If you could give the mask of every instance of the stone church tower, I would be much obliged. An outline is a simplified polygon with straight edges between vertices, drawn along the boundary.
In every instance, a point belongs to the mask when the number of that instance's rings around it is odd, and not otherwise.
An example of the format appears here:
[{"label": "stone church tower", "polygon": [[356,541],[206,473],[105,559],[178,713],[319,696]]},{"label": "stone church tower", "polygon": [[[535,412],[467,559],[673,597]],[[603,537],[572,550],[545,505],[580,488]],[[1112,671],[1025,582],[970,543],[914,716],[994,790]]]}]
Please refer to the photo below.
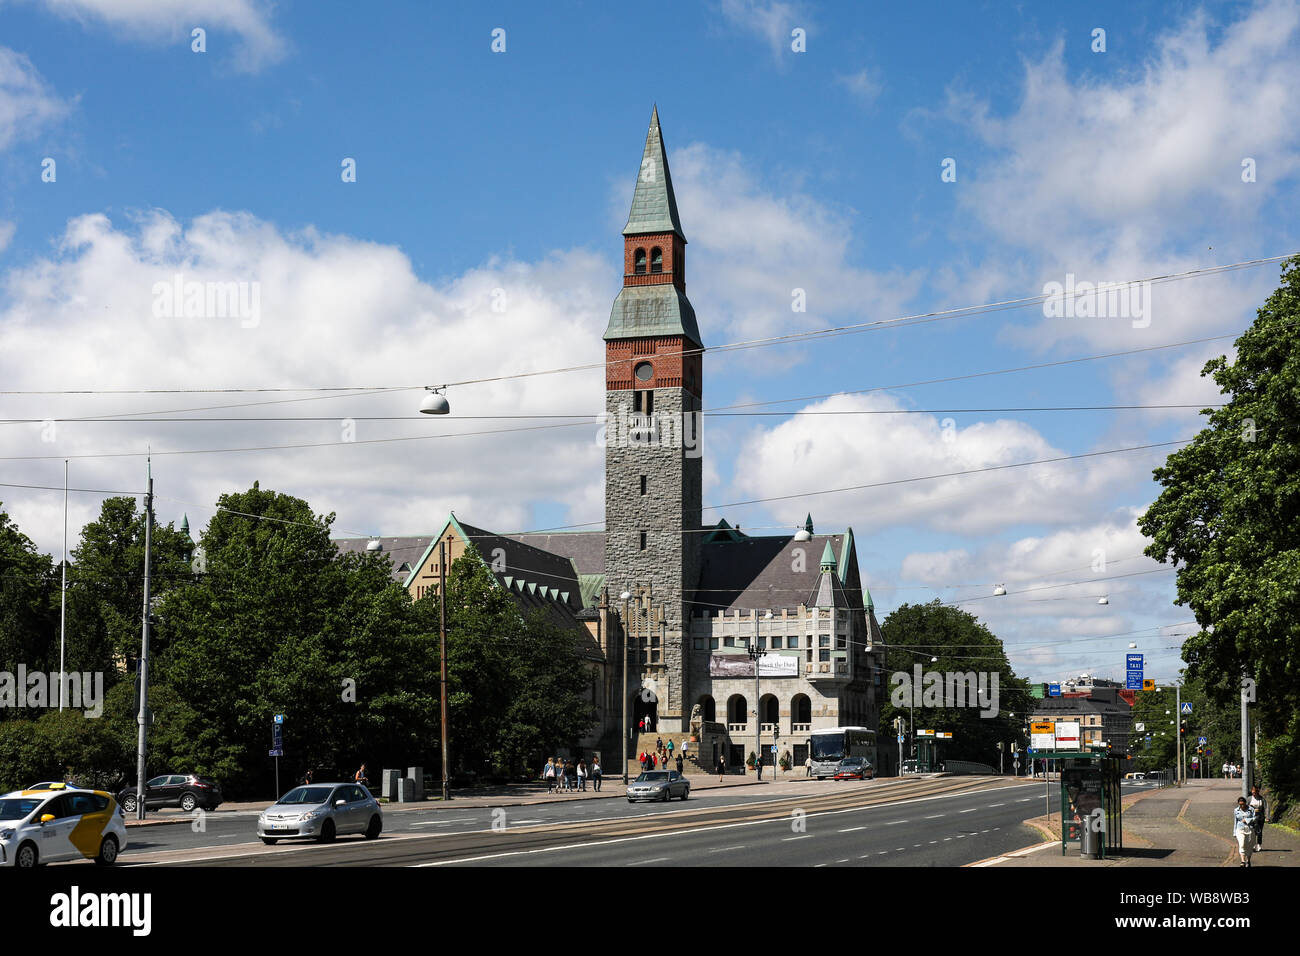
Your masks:
[{"label": "stone church tower", "polygon": [[686,729],[690,607],[688,601],[700,578],[702,483],[700,412],[702,393],[702,341],[685,287],[685,237],[681,226],[656,108],[652,114],[628,222],[624,229],[624,286],[614,302],[606,335],[606,509],[605,564],[607,594],[611,608],[624,615],[623,592],[630,592],[625,627],[629,640],[629,713],[634,727],[642,716],[653,716],[657,730],[675,733]]}]

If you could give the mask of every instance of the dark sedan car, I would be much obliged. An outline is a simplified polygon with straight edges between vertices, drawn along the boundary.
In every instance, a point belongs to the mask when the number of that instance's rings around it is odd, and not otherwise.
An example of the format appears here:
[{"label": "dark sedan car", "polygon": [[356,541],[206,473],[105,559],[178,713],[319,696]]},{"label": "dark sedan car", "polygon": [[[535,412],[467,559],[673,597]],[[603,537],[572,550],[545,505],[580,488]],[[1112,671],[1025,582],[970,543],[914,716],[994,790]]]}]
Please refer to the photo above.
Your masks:
[{"label": "dark sedan car", "polygon": [[873,779],[873,769],[870,763],[864,758],[855,758],[851,757],[841,761],[833,779],[839,780],[852,779]]},{"label": "dark sedan car", "polygon": [[[146,808],[178,807],[187,812],[197,809],[214,810],[223,802],[220,786],[215,780],[194,774],[169,774],[152,778],[146,782]],[[137,788],[133,786],[120,791],[116,799],[127,814],[135,813],[137,806]]]}]

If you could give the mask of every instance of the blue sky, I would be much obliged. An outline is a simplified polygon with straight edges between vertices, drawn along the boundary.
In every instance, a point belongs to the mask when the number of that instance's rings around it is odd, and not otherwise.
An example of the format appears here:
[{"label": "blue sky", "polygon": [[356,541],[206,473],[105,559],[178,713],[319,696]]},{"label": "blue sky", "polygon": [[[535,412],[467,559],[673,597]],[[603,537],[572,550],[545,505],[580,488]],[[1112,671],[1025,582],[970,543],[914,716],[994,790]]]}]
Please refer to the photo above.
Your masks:
[{"label": "blue sky", "polygon": [[[621,236],[652,104],[658,104],[688,245],[687,280],[706,346],[1036,296],[1051,282],[1133,280],[1295,252],[1300,156],[1300,8],[1295,4],[906,5],[903,9],[743,0],[659,4],[652,15],[613,4],[381,4],[382,15],[354,4],[199,0],[3,0],[0,22],[0,378],[11,391],[428,385],[602,361],[601,332],[621,280]],[[1195,409],[868,414],[881,411],[1042,406],[1194,404],[1215,400],[1198,369],[1231,339],[1048,369],[909,388],[882,387],[1174,343],[1240,331],[1277,281],[1277,263],[1153,286],[1148,317],[1050,318],[1040,305],[705,357],[705,407],[832,395],[774,407],[789,416],[709,419],[705,503],[801,496],[707,515],[776,534],[812,513],[820,531],[853,526],[879,615],[908,600],[962,600],[1007,641],[1019,671],[1044,680],[1087,671],[1119,677],[1130,639],[1171,677],[1185,610],[1172,606],[1172,577],[1143,557],[1133,519],[1157,494],[1149,474],[1169,448],[829,495],[809,492],[1189,438],[1198,427]],[[349,533],[431,532],[448,510],[498,531],[601,522],[603,461],[594,423],[511,434],[384,441],[530,424],[468,416],[597,412],[602,402],[599,370],[452,388],[452,418],[370,422],[412,411],[420,391],[185,414],[319,416],[323,421],[104,424],[63,419],[258,400],[238,395],[4,395],[7,417],[40,421],[0,426],[5,482],[60,485],[67,455],[74,487],[139,489],[146,445],[154,457],[160,515],[203,527],[218,493],[261,483],[305,498]],[[258,283],[258,322],[157,315],[154,286],[174,277]],[[0,488],[6,509],[46,552],[60,550],[61,495]],[[100,495],[73,495],[73,528],[96,514]],[[313,448],[193,454],[196,450],[302,444]],[[191,51],[192,28],[206,29],[206,53]],[[356,159],[356,182],[341,182],[343,159]],[[807,311],[791,311],[793,289],[805,290]]]}]

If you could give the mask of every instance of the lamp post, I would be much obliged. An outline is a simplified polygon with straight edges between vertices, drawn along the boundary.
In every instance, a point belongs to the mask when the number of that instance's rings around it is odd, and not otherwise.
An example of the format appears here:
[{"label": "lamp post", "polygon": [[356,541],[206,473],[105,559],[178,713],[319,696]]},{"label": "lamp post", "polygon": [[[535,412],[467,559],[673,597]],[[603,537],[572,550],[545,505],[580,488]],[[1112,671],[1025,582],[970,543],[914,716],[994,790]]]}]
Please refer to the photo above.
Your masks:
[{"label": "lamp post", "polygon": [[627,741],[630,735],[628,724],[627,702],[628,662],[628,639],[629,635],[628,610],[628,603],[632,594],[628,591],[623,591],[620,596],[623,603],[622,640],[622,668],[623,672],[622,681],[622,742],[621,747],[622,779],[625,786],[629,783],[627,770],[628,752]]},{"label": "lamp post", "polygon": [[[755,631],[754,638],[749,647],[748,652],[754,666],[755,688],[755,734],[756,748],[755,753],[757,778],[761,781],[761,760],[762,756],[761,741],[761,724],[762,720],[759,678],[759,660],[763,652],[758,648],[759,628],[757,612],[755,618]],[[770,622],[773,616],[769,608],[763,619]]]}]

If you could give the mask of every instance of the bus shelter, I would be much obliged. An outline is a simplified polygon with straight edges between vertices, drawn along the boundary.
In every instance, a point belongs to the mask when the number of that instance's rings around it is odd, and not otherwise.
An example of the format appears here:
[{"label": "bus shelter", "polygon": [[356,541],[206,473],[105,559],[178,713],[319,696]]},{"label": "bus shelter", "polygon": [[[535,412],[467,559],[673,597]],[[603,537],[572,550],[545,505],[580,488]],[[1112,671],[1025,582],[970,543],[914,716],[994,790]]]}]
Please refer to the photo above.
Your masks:
[{"label": "bus shelter", "polygon": [[1058,752],[1053,755],[1060,768],[1062,833],[1061,840],[1062,856],[1070,843],[1078,844],[1082,855],[1104,859],[1111,853],[1122,849],[1121,757],[1105,752]]}]

